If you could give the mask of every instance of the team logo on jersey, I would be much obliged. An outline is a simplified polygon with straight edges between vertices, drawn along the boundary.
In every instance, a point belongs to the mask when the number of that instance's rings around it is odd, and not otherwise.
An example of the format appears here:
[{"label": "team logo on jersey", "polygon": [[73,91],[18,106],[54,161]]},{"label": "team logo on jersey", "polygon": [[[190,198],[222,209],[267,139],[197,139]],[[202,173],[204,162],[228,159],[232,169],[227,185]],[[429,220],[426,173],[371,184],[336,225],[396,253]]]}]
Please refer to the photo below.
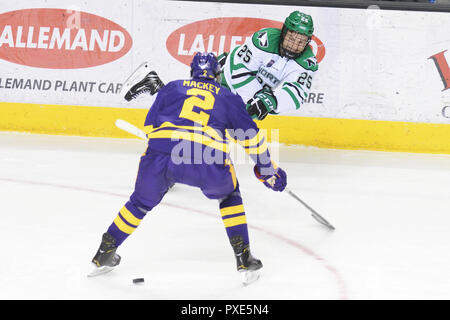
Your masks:
[{"label": "team logo on jersey", "polygon": [[258,38],[259,44],[260,46],[265,48],[268,47],[268,41],[267,32],[261,32],[258,34]]},{"label": "team logo on jersey", "polygon": [[272,58],[266,65],[266,67],[271,67],[274,63],[275,62]]},{"label": "team logo on jersey", "polygon": [[306,58],[306,62],[307,62],[309,67],[315,66],[317,63],[317,59],[315,57],[311,57],[307,59]]}]

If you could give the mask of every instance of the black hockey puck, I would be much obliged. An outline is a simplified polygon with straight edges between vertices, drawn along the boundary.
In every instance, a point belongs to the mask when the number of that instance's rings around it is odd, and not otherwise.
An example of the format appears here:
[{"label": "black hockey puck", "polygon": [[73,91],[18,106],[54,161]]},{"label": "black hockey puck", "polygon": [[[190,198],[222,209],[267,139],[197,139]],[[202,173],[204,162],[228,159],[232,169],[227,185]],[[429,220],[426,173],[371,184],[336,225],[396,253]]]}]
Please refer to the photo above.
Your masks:
[{"label": "black hockey puck", "polygon": [[135,278],[134,280],[133,278],[133,283],[136,284],[144,283],[144,278]]}]

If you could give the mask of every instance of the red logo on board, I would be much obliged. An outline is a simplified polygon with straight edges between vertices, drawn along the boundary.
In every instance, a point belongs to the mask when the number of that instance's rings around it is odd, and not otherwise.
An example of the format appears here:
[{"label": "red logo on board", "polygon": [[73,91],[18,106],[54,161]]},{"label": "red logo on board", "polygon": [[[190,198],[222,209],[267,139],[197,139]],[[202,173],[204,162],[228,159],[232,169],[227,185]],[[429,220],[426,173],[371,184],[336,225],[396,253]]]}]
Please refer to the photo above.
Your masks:
[{"label": "red logo on board", "polygon": [[13,11],[0,14],[0,59],[19,64],[34,67],[56,69],[69,69],[93,67],[111,62],[125,55],[132,48],[132,39],[129,33],[123,27],[112,21],[96,15],[84,12],[49,8],[39,8],[35,9],[26,9]]},{"label": "red logo on board", "polygon": [[[166,41],[166,46],[170,54],[176,59],[182,63],[188,65],[191,63],[193,55],[197,52],[213,52],[218,55],[224,52],[228,52],[236,46],[244,43],[248,37],[251,37],[254,32],[264,28],[281,28],[283,23],[278,21],[256,18],[226,17],[224,18],[214,18],[205,20],[197,21],[181,27],[170,34]],[[312,38],[312,48],[319,63],[325,57],[325,47],[321,40],[314,36]]]}]

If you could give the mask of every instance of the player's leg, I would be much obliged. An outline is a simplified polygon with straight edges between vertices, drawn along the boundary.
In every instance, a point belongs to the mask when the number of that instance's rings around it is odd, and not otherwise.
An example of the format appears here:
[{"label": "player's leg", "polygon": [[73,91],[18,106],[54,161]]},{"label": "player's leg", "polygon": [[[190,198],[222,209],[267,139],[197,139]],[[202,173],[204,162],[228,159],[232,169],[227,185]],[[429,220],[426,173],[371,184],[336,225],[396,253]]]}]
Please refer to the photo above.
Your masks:
[{"label": "player's leg", "polygon": [[116,240],[116,245],[119,246],[134,232],[148,212],[158,205],[166,193],[172,182],[167,176],[167,162],[170,161],[170,156],[153,151],[142,156],[139,164],[139,168],[135,185],[135,189],[128,201],[121,209],[111,225],[108,229],[108,233],[112,234]]},{"label": "player's leg", "polygon": [[237,271],[257,270],[262,267],[261,261],[253,257],[250,251],[250,243],[245,211],[240,191],[233,164],[228,160],[224,166],[217,165],[209,167],[207,171],[209,178],[206,183],[202,188],[203,193],[210,199],[219,199],[219,206],[221,215],[225,229],[236,258],[237,266]]},{"label": "player's leg", "polygon": [[257,270],[262,267],[261,261],[253,257],[250,251],[250,244],[248,232],[248,227],[245,212],[241,195],[239,189],[238,185],[235,190],[225,198],[221,200],[219,205],[222,218],[225,228],[236,258],[237,266],[237,271]]},{"label": "player's leg", "polygon": [[167,178],[167,162],[170,161],[170,156],[156,152],[152,152],[149,154],[144,154],[141,158],[134,191],[129,200],[121,209],[105,233],[103,234],[102,241],[98,250],[92,261],[98,268],[105,267],[111,268],[117,266],[120,262],[120,257],[116,252],[117,248],[135,231],[147,213],[160,202],[167,191],[172,181]]}]

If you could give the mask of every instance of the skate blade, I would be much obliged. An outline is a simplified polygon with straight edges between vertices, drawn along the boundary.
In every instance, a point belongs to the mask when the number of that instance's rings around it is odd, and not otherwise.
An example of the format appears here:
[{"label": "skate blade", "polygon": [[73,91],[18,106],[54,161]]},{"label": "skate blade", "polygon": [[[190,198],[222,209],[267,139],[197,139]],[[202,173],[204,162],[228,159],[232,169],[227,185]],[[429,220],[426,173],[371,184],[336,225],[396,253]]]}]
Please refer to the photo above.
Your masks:
[{"label": "skate blade", "polygon": [[249,270],[247,271],[243,271],[241,275],[241,280],[244,286],[250,285],[251,284],[260,278],[260,274],[258,270],[251,271]]},{"label": "skate blade", "polygon": [[122,85],[122,87],[120,91],[120,95],[124,97],[125,97],[126,93],[137,83],[143,79],[151,70],[150,71],[150,66],[148,62],[143,62],[128,78]]},{"label": "skate blade", "polygon": [[101,275],[112,271],[112,270],[116,268],[114,267],[105,266],[101,267],[94,266],[94,268],[91,272],[86,275],[89,277],[93,277]]}]

